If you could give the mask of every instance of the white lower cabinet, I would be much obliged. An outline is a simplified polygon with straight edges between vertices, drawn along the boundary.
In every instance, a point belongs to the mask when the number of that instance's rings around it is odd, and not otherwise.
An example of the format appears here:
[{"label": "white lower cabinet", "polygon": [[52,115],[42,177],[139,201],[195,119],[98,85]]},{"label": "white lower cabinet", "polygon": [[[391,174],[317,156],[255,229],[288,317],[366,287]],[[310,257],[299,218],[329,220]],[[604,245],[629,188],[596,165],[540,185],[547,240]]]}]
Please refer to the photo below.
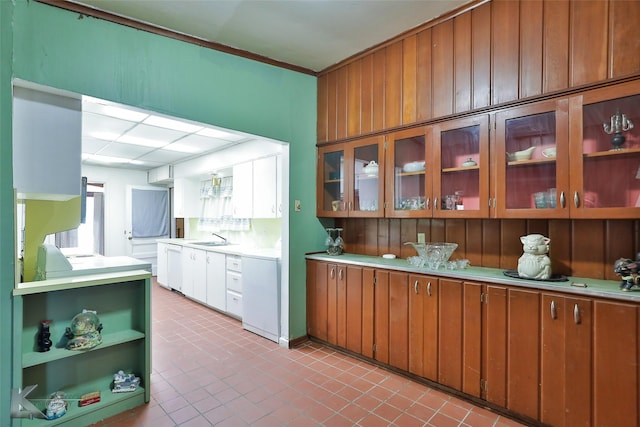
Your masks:
[{"label": "white lower cabinet", "polygon": [[183,248],[182,257],[182,269],[183,273],[182,288],[182,293],[186,296],[204,303],[206,302],[206,280],[207,274],[206,255],[206,251],[192,248]]},{"label": "white lower cabinet", "polygon": [[206,259],[206,304],[220,311],[226,311],[226,256],[227,255],[215,252],[207,252]]},{"label": "white lower cabinet", "polygon": [[156,280],[158,284],[164,287],[168,287],[168,244],[162,243],[158,243],[157,254],[157,276]]},{"label": "white lower cabinet", "polygon": [[227,303],[227,312],[232,315],[237,317],[242,318],[242,261],[240,256],[231,255],[227,255],[226,264],[226,281]]}]

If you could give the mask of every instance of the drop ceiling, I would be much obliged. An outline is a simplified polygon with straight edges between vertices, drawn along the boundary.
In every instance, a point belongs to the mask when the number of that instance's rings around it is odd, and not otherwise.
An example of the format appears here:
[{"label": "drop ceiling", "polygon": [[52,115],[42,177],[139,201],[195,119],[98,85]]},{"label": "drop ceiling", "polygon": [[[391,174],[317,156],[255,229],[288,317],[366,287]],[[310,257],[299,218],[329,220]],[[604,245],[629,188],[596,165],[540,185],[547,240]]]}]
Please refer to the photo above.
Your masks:
[{"label": "drop ceiling", "polygon": [[[469,0],[186,0],[74,0],[54,3],[58,6],[75,4],[183,35],[225,46],[313,72],[320,71],[354,55],[466,4]],[[178,129],[175,123],[153,121],[157,114],[83,97],[83,163],[146,170],[167,164],[173,164],[258,138],[238,132],[182,121],[186,125],[195,126]],[[117,116],[111,106],[143,113],[138,118]]]}]

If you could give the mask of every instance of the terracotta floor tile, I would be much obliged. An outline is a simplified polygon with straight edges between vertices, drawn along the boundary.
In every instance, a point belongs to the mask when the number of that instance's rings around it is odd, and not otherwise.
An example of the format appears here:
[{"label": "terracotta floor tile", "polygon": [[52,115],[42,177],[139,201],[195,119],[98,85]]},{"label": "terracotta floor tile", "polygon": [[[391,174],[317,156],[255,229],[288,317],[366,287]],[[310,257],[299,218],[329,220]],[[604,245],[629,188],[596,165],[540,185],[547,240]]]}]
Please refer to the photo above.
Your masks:
[{"label": "terracotta floor tile", "polygon": [[154,281],[152,289],[152,352],[151,399],[150,403],[98,423],[93,427],[204,427],[208,426],[225,427],[294,427],[298,426],[363,427],[390,426],[404,427],[423,426],[446,427],[514,427],[522,424],[379,367],[341,353],[319,343],[308,341],[293,349],[287,349],[243,329],[240,321],[209,309],[176,293],[157,286]]}]

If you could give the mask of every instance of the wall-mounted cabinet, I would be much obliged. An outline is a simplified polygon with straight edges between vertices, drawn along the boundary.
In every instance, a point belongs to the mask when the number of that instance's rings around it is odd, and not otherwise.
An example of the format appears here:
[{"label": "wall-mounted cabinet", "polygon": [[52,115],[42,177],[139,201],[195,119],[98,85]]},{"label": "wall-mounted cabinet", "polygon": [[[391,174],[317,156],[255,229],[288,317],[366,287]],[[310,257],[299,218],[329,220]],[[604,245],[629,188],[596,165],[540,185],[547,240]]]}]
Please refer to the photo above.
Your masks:
[{"label": "wall-mounted cabinet", "polygon": [[235,218],[251,218],[253,214],[253,199],[254,195],[253,190],[253,162],[246,162],[233,166],[233,175],[232,216]]},{"label": "wall-mounted cabinet", "polygon": [[189,178],[176,178],[174,181],[174,216],[177,218],[196,218],[200,216],[201,203],[200,202],[200,184],[197,180]]},{"label": "wall-mounted cabinet", "polygon": [[383,201],[384,181],[383,177],[385,172],[383,137],[373,137],[333,146],[320,148],[318,152],[317,179],[317,215],[323,217],[382,217],[384,210]]},{"label": "wall-mounted cabinet", "polygon": [[566,99],[543,102],[499,112],[495,115],[496,127],[492,170],[495,174],[495,191],[492,196],[491,204],[495,211],[494,215],[500,218],[513,218],[568,217],[567,200],[569,192],[569,164],[568,103]]},{"label": "wall-mounted cabinet", "polygon": [[279,185],[282,173],[280,156],[270,156],[253,161],[253,195],[252,218],[276,218],[281,217],[282,213],[281,193],[282,189]]},{"label": "wall-mounted cabinet", "polygon": [[13,109],[13,184],[20,199],[33,199],[65,201],[81,195],[81,149],[82,127],[81,100],[62,95],[45,92],[26,87],[14,86]]}]

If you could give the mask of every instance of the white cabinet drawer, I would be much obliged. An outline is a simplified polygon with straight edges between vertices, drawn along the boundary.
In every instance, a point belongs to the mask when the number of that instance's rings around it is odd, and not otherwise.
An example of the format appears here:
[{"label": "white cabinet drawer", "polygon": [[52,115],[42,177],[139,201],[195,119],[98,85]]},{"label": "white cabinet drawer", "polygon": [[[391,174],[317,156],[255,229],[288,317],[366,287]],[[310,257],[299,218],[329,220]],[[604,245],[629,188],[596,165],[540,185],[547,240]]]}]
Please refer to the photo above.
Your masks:
[{"label": "white cabinet drawer", "polygon": [[226,260],[226,269],[229,270],[239,272],[243,271],[242,270],[242,264],[241,257],[237,256],[229,255],[227,255]]},{"label": "white cabinet drawer", "polygon": [[239,273],[231,271],[227,271],[227,277],[226,279],[227,289],[236,292],[240,294],[242,293],[242,275]]},{"label": "white cabinet drawer", "polygon": [[242,295],[238,293],[231,290],[227,290],[227,312],[232,315],[239,317],[242,317]]}]

